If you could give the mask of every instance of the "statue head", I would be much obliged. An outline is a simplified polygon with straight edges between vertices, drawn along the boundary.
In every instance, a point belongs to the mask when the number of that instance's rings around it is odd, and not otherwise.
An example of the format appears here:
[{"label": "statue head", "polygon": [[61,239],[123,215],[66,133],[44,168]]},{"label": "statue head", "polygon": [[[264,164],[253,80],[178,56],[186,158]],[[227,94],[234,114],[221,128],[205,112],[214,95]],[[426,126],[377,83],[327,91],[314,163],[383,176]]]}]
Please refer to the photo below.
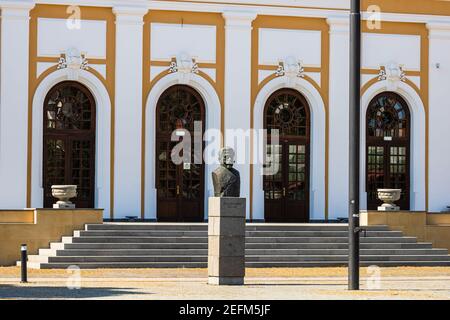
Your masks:
[{"label": "statue head", "polygon": [[231,168],[233,165],[235,161],[235,152],[232,148],[228,147],[224,147],[226,148],[222,148],[219,152],[219,161],[221,165],[227,167],[227,168]]}]

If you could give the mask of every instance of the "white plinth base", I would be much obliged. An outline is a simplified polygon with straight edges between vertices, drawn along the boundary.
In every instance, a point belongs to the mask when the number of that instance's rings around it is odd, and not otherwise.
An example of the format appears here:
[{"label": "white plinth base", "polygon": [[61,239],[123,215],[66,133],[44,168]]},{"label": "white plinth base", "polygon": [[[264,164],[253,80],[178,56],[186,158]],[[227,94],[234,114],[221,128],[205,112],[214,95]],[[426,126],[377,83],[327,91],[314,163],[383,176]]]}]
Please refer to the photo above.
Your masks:
[{"label": "white plinth base", "polygon": [[378,209],[378,211],[387,211],[391,212],[400,211],[400,207],[396,206],[379,206]]},{"label": "white plinth base", "polygon": [[53,204],[53,208],[56,209],[73,209],[75,208],[75,204],[71,203],[55,203],[57,204]]},{"label": "white plinth base", "polygon": [[244,283],[244,278],[242,277],[221,277],[209,276],[208,279],[208,284],[211,285],[243,285]]}]

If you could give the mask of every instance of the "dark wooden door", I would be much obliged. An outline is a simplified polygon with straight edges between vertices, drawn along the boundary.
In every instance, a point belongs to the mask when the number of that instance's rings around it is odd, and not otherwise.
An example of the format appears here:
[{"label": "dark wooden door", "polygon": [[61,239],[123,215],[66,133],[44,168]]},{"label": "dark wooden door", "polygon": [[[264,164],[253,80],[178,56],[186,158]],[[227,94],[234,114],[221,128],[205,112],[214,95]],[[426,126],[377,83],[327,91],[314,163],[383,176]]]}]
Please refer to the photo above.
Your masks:
[{"label": "dark wooden door", "polygon": [[266,174],[264,178],[265,208],[265,221],[270,222],[309,222],[309,170],[310,148],[309,107],[304,97],[295,90],[283,89],[274,93],[267,101],[265,111],[265,126],[269,135],[268,142],[277,129],[279,136],[279,145],[267,145],[267,153],[271,168],[276,168],[272,174]]},{"label": "dark wooden door", "polygon": [[[204,220],[204,172],[205,168],[202,156],[204,147],[202,139],[204,131],[204,120],[205,116],[204,103],[200,95],[193,89],[187,86],[178,85],[170,88],[164,92],[158,102],[156,119],[157,123],[156,146],[156,160],[157,216],[158,221],[185,222],[199,222]],[[176,151],[175,146],[180,142],[171,140],[173,131],[183,140],[189,133],[191,138],[191,155],[185,155],[181,151],[180,156],[186,156],[182,163],[176,163],[172,158],[172,154]],[[195,122],[200,125],[200,132],[195,132],[194,127]],[[194,146],[196,135],[200,142],[200,148]]]},{"label": "dark wooden door", "polygon": [[284,140],[278,145],[268,145],[268,153],[280,160],[279,172],[274,175],[269,175],[264,177],[265,204],[265,220],[269,222],[309,222],[309,147],[305,142]]},{"label": "dark wooden door", "polygon": [[382,203],[377,196],[377,190],[387,188],[402,189],[401,199],[396,204],[403,210],[410,210],[410,115],[408,107],[406,103],[399,95],[389,92],[385,92],[374,98],[369,106],[367,113],[366,156],[366,178],[367,206],[369,210],[376,210]]},{"label": "dark wooden door", "polygon": [[62,82],[51,89],[45,100],[44,109],[43,166],[44,207],[51,207],[56,200],[51,193],[51,186],[65,184],[77,185],[78,197],[71,200],[78,208],[94,208],[95,195],[95,101],[88,89],[76,82]]}]

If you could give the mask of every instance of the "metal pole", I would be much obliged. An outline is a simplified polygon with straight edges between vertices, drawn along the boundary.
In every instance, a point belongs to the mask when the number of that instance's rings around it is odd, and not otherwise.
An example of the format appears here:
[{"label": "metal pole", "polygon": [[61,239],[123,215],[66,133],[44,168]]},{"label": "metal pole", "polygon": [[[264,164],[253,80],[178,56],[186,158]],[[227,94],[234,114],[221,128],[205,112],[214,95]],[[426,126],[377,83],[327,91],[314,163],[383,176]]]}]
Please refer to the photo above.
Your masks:
[{"label": "metal pole", "polygon": [[351,0],[350,27],[350,99],[349,154],[349,215],[349,255],[348,278],[348,286],[349,290],[359,290],[359,245],[359,219],[360,203],[359,199],[360,167],[360,89],[361,49],[361,25],[360,0]]},{"label": "metal pole", "polygon": [[21,247],[21,283],[27,283],[27,246],[26,244],[22,244]]}]

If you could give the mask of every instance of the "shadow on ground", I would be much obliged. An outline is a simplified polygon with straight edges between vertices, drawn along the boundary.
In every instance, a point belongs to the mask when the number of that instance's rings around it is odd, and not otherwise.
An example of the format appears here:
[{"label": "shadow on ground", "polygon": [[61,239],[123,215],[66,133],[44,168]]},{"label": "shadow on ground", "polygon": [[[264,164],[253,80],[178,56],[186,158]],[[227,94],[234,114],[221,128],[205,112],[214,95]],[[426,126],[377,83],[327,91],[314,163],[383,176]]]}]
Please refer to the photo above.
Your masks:
[{"label": "shadow on ground", "polygon": [[89,299],[112,298],[127,295],[134,295],[139,293],[126,288],[111,288],[107,287],[97,288],[92,288],[70,289],[66,287],[40,286],[24,286],[4,285],[0,285],[0,299]]}]

